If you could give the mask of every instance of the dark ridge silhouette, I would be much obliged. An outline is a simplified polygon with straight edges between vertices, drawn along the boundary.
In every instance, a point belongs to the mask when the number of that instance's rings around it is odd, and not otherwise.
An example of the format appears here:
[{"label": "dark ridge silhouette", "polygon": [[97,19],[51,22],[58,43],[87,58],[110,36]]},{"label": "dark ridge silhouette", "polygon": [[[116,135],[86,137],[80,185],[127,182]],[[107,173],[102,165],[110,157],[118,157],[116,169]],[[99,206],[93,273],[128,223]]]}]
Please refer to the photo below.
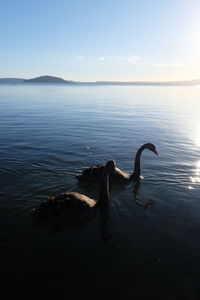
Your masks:
[{"label": "dark ridge silhouette", "polygon": [[52,76],[44,75],[46,76],[42,76],[26,80],[23,82],[44,83],[72,83],[72,81],[67,81],[61,78]]},{"label": "dark ridge silhouette", "polygon": [[0,78],[0,83],[20,83],[25,81],[25,79],[19,78]]}]

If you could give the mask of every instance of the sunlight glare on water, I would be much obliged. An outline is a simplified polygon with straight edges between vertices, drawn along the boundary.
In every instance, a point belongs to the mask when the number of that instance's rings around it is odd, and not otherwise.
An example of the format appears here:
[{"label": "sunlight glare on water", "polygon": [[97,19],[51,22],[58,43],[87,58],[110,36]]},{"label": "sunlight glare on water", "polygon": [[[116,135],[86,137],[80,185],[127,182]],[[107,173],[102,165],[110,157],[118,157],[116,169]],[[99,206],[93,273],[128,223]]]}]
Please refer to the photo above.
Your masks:
[{"label": "sunlight glare on water", "polygon": [[191,180],[193,184],[199,184],[200,182],[200,161],[198,161],[196,165],[196,170],[195,168],[194,176],[191,177]]}]

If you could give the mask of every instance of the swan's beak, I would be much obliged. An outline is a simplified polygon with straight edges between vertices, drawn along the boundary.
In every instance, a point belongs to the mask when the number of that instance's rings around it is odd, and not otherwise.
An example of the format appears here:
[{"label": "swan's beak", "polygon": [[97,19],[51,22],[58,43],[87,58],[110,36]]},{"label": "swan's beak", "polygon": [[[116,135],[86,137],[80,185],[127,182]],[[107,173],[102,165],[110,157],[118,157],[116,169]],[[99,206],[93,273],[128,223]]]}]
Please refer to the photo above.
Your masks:
[{"label": "swan's beak", "polygon": [[157,155],[159,155],[156,149],[154,149],[153,152]]}]

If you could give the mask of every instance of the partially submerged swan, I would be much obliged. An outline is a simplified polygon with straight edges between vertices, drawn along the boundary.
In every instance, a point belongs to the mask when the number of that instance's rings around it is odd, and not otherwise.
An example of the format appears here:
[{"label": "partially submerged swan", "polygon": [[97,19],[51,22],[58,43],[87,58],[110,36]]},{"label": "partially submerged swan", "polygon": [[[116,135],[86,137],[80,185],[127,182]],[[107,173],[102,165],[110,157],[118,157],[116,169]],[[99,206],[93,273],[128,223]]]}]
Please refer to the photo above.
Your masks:
[{"label": "partially submerged swan", "polygon": [[[133,182],[137,181],[140,177],[141,171],[140,161],[143,150],[147,149],[158,155],[158,153],[154,144],[150,143],[145,143],[147,144],[142,145],[138,150],[135,157],[135,162],[134,169],[133,173],[126,173],[121,170],[120,169],[115,167],[115,171],[110,174],[110,182],[111,184],[115,184],[126,183],[132,180]],[[87,181],[95,183],[100,183],[100,180],[104,171],[105,165],[103,164],[99,164],[94,166],[84,169],[81,174],[76,174],[75,177],[80,181]]]},{"label": "partially submerged swan", "polygon": [[57,194],[53,196],[49,196],[47,201],[40,204],[39,207],[32,209],[31,214],[34,219],[42,220],[54,218],[62,219],[68,224],[78,224],[94,216],[97,208],[103,208],[107,206],[109,202],[109,176],[111,172],[114,172],[115,168],[115,163],[112,159],[106,163],[101,179],[101,183],[99,193],[99,199],[97,200],[88,197],[79,193],[74,192],[64,193]]}]

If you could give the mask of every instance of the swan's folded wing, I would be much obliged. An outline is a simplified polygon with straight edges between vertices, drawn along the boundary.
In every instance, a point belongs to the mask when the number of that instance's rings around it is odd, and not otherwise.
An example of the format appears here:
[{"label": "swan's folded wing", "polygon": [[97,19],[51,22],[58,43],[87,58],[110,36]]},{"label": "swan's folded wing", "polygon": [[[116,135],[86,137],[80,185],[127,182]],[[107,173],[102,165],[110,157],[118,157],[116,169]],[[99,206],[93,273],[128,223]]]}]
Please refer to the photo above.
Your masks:
[{"label": "swan's folded wing", "polygon": [[71,193],[66,193],[68,194],[68,198],[71,200],[77,201],[84,202],[90,207],[94,207],[97,203],[97,200],[91,198],[81,194],[74,192],[69,192]]}]

